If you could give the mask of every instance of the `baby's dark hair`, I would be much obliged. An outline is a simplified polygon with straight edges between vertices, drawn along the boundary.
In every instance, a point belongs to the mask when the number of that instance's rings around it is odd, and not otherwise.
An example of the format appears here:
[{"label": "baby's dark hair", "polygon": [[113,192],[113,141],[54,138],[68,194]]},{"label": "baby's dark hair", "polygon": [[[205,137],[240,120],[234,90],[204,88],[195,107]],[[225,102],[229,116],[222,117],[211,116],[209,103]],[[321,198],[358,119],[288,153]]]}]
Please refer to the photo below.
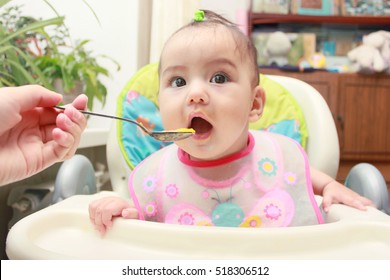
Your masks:
[{"label": "baby's dark hair", "polygon": [[236,24],[232,22],[220,15],[212,11],[208,10],[201,10],[203,11],[201,19],[196,19],[186,25],[182,27],[173,34],[175,34],[186,28],[190,27],[215,26],[223,26],[227,28],[231,33],[236,43],[236,47],[239,52],[243,58],[247,57],[252,69],[253,73],[252,82],[254,87],[259,84],[259,71],[257,63],[257,51],[250,38],[241,31]]}]

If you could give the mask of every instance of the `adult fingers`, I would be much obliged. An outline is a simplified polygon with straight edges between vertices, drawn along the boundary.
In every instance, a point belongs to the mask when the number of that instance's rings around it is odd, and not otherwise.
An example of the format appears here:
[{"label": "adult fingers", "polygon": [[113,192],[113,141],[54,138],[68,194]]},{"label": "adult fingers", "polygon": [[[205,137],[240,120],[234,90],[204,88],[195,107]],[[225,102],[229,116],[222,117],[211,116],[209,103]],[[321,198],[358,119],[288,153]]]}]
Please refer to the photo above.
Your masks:
[{"label": "adult fingers", "polygon": [[73,102],[72,103],[72,104],[75,108],[79,110],[83,110],[87,108],[88,97],[84,94],[80,94],[82,95],[77,96]]},{"label": "adult fingers", "polygon": [[28,85],[24,86],[16,87],[9,88],[9,93],[13,95],[12,98],[15,102],[17,107],[19,105],[19,111],[21,112],[29,110],[36,107],[51,107],[58,104],[62,99],[62,95],[38,85]]},{"label": "adult fingers", "polygon": [[[57,153],[62,155],[65,152],[67,158],[73,155],[76,150],[78,146],[80,141],[81,135],[86,126],[86,119],[82,113],[81,113],[72,106],[68,106],[64,112],[58,115],[56,125],[57,123],[58,128],[53,130],[53,139],[59,144]],[[66,150],[62,152],[61,150]]]}]

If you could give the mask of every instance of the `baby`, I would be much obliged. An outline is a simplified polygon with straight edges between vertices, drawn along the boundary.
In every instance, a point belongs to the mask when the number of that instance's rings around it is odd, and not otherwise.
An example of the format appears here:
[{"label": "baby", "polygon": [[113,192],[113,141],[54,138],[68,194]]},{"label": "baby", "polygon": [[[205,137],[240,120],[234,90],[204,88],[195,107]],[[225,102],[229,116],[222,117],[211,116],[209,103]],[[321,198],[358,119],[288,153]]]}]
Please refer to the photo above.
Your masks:
[{"label": "baby", "polygon": [[249,39],[233,23],[210,11],[198,11],[193,22],[181,28],[168,39],[161,54],[159,69],[159,103],[164,129],[175,129],[179,127],[195,128],[195,135],[162,149],[148,157],[134,169],[129,178],[129,189],[132,202],[116,197],[109,197],[92,202],[89,208],[90,218],[97,230],[103,233],[112,226],[112,219],[118,216],[159,222],[188,225],[208,225],[238,227],[268,227],[310,225],[324,222],[313,194],[323,195],[323,207],[326,212],[332,203],[343,203],[363,210],[372,202],[360,196],[323,173],[310,167],[305,153],[299,144],[287,137],[262,131],[249,131],[249,122],[255,122],[261,117],[265,102],[265,93],[260,85],[255,48]]}]

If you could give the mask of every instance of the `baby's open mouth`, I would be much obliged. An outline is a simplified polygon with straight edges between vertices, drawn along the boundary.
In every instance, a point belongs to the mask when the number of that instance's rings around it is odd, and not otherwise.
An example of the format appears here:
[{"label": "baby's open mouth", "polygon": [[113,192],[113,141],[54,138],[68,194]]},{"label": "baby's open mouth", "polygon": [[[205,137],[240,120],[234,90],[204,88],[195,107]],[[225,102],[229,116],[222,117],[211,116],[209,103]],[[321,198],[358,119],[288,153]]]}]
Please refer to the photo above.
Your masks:
[{"label": "baby's open mouth", "polygon": [[194,117],[191,121],[191,125],[190,127],[194,129],[196,131],[196,135],[204,134],[208,133],[212,130],[213,126],[206,120],[200,117]]}]

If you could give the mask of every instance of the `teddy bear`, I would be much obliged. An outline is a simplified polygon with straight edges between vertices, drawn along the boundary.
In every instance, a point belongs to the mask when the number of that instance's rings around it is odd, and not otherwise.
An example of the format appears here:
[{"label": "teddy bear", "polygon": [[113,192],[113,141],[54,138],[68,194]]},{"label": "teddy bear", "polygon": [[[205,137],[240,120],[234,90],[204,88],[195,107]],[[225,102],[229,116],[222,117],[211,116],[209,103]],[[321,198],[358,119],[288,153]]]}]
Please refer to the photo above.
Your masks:
[{"label": "teddy bear", "polygon": [[362,44],[348,52],[347,56],[352,63],[352,70],[356,72],[365,73],[370,74],[379,72],[390,71],[390,32],[384,31],[377,31],[364,36],[363,37]]},{"label": "teddy bear", "polygon": [[390,32],[388,31],[381,30],[369,34],[364,36],[363,37],[363,44],[366,45],[370,45],[376,48],[380,51],[381,55],[385,61],[385,62],[389,64],[390,62]]},{"label": "teddy bear", "polygon": [[347,55],[350,61],[352,62],[351,69],[353,72],[357,72],[369,74],[377,72],[382,72],[387,68],[386,64],[380,53],[378,49],[370,45],[365,45],[363,44],[349,51]]},{"label": "teddy bear", "polygon": [[285,33],[280,31],[277,31],[270,34],[267,41],[265,45],[265,50],[264,52],[267,57],[268,61],[268,65],[284,66],[288,64],[288,54],[292,47],[292,44],[289,37]]}]

